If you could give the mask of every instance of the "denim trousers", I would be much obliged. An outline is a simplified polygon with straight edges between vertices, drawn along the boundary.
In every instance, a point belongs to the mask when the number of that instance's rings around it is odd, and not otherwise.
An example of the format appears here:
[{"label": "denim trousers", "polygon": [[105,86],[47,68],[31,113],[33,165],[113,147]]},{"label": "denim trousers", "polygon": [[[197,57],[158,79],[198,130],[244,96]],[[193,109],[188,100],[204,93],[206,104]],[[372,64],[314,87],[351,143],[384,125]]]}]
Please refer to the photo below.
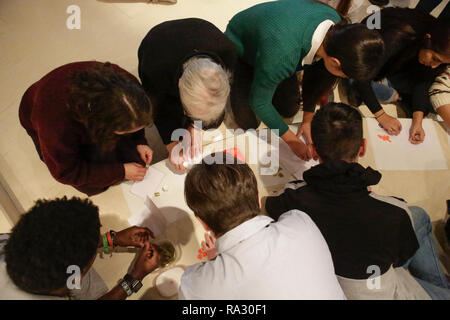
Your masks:
[{"label": "denim trousers", "polygon": [[413,206],[409,208],[412,213],[414,228],[419,244],[419,248],[414,255],[403,267],[409,271],[429,295],[434,300],[450,300],[450,285],[444,273],[440,267],[440,261],[438,255],[434,236],[432,231],[432,227],[430,219],[428,215],[422,208]]}]

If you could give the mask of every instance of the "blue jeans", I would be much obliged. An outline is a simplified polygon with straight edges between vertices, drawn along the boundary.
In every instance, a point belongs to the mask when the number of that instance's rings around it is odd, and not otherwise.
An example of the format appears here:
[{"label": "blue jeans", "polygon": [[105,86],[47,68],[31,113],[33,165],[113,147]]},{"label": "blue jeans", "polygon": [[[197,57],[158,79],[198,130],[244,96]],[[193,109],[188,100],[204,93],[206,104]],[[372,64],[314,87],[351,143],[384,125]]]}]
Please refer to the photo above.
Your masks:
[{"label": "blue jeans", "polygon": [[[392,85],[390,81],[386,78],[383,79],[383,80],[379,82],[371,81],[371,86],[377,99],[382,103],[390,103],[394,101],[397,95],[397,91]],[[350,84],[353,84],[354,80],[350,78]]]},{"label": "blue jeans", "polygon": [[450,285],[444,273],[440,267],[440,261],[437,252],[435,240],[432,231],[432,227],[430,219],[427,213],[421,207],[409,207],[412,213],[414,228],[419,244],[419,248],[414,255],[403,267],[409,270],[410,272],[416,279],[430,296],[434,300],[450,300]]}]

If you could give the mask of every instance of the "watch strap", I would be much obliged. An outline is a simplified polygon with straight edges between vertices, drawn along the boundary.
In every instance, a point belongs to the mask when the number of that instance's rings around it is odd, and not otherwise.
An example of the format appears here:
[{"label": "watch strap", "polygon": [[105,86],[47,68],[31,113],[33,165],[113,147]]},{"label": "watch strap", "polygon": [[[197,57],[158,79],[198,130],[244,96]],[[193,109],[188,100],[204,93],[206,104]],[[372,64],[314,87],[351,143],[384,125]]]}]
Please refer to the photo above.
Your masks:
[{"label": "watch strap", "polygon": [[124,290],[126,292],[127,296],[131,296],[133,292],[130,286],[126,280],[125,279],[121,279],[119,283]]},{"label": "watch strap", "polygon": [[124,280],[127,281],[128,284],[130,288],[134,293],[138,292],[141,287],[142,287],[142,283],[140,280],[134,279],[131,275],[127,274],[124,276]]}]

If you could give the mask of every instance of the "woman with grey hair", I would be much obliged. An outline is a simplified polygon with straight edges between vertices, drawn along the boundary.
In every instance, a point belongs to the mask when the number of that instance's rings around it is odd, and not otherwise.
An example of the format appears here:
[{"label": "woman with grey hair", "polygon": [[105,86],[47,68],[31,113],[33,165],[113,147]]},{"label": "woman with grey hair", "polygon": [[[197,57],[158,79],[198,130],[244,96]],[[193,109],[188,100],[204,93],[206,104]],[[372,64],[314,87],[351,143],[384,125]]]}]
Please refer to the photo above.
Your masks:
[{"label": "woman with grey hair", "polygon": [[[230,79],[237,57],[235,46],[221,31],[212,24],[204,20],[195,18],[189,18],[164,22],[152,28],[143,40],[138,50],[139,66],[139,75],[143,86],[152,101],[154,108],[154,122],[169,153],[169,159],[176,169],[184,170],[183,163],[188,157],[194,157],[194,146],[201,143],[198,138],[199,129],[217,128],[222,123],[225,113],[225,107],[230,91]],[[175,148],[180,142],[177,136],[172,137],[173,132],[178,128],[188,129],[190,133],[192,154],[186,154],[179,148]],[[201,123],[201,128],[196,127]]]}]

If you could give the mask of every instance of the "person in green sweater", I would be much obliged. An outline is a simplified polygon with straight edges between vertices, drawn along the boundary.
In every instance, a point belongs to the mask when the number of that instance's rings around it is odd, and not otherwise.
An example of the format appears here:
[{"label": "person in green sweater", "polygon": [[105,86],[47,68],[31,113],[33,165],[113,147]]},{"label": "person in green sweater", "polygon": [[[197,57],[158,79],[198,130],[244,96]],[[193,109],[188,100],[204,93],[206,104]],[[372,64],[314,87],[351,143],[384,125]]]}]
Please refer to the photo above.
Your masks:
[{"label": "person in green sweater", "polygon": [[[262,120],[270,129],[278,130],[278,134],[290,147],[297,156],[304,160],[308,160],[312,158],[310,125],[316,105],[322,95],[330,91],[338,76],[356,79],[371,79],[379,69],[379,58],[384,53],[384,43],[377,31],[368,29],[364,24],[347,24],[333,8],[313,0],[279,0],[256,5],[235,15],[228,24],[225,34],[235,43],[239,56],[230,95],[232,109],[236,123],[243,129],[257,128]],[[303,122],[297,133],[292,132],[282,118],[295,116],[300,107],[300,95],[296,72],[309,65],[305,70],[303,85]],[[299,139],[302,134],[305,138],[306,145]]]}]

